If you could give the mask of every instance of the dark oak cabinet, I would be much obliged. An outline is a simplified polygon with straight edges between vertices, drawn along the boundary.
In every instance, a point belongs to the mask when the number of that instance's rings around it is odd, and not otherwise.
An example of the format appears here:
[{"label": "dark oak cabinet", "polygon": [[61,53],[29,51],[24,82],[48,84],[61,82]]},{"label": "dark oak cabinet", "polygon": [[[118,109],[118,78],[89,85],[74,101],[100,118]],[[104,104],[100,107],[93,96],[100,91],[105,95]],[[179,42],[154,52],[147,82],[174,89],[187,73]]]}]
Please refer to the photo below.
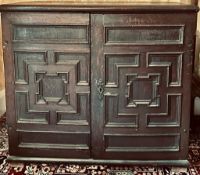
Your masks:
[{"label": "dark oak cabinet", "polygon": [[103,7],[93,6],[88,7],[40,6],[25,6],[9,5],[0,7],[2,14],[3,36],[3,47],[6,77],[7,121],[9,132],[9,146],[10,160],[53,161],[59,161],[99,163],[143,163],[176,164],[182,165],[187,163],[187,156],[189,129],[191,84],[191,77],[194,51],[197,7],[191,5],[161,6],[123,6],[113,7],[107,6]]}]

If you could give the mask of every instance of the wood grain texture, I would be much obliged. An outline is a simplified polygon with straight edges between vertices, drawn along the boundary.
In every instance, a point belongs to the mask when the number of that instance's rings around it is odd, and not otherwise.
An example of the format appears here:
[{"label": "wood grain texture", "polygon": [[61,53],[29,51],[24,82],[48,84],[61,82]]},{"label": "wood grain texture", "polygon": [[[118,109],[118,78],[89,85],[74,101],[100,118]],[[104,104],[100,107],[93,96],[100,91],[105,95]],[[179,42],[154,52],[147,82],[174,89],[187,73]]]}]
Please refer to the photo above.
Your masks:
[{"label": "wood grain texture", "polygon": [[[50,14],[32,13],[16,13],[8,14],[4,13],[2,18],[3,34],[3,41],[8,43],[4,50],[4,55],[6,78],[6,90],[11,92],[6,93],[7,97],[7,121],[10,128],[9,135],[14,134],[12,127],[15,128],[13,113],[8,112],[13,109],[13,105],[15,105],[17,116],[17,125],[22,128],[14,133],[20,137],[19,149],[15,150],[15,148],[10,145],[10,153],[20,152],[24,150],[24,156],[29,154],[33,146],[38,149],[37,153],[42,155],[50,149],[54,150],[51,156],[64,157],[70,153],[71,157],[77,158],[81,155],[84,159],[90,156],[89,146],[90,148],[90,121],[89,106],[90,92],[89,85],[90,59],[89,55],[90,51],[89,40],[89,14],[73,14],[67,13],[63,14],[55,13]],[[38,132],[28,132],[26,126],[32,126],[40,127],[32,130]],[[17,144],[18,140],[10,139],[12,146]],[[12,94],[11,90],[13,84],[17,90]],[[15,101],[10,101],[10,96],[16,96]],[[48,146],[42,137],[50,141]],[[30,48],[20,50],[25,45]],[[26,28],[28,32],[24,32],[23,28]],[[43,133],[47,131],[52,134]],[[11,25],[15,22],[16,26]],[[5,28],[7,25],[12,27]],[[29,104],[29,98],[32,101]],[[35,48],[31,47],[35,44]],[[31,133],[31,137],[27,136]],[[33,19],[30,21],[30,16]],[[39,36],[40,32],[43,35]]]},{"label": "wood grain texture", "polygon": [[166,3],[175,2],[175,3],[180,2],[188,4],[196,0],[136,0],[138,1],[132,0],[1,0],[0,3],[3,4],[13,4],[17,3],[28,4],[40,4],[38,5],[47,4],[74,4],[72,5],[77,4],[81,5],[86,4],[88,5],[93,4],[101,4],[99,5],[106,4],[114,4],[112,3],[119,4],[123,4],[140,3],[145,3],[158,2],[162,2]]},{"label": "wood grain texture", "polygon": [[[130,6],[134,10],[123,8],[125,14],[118,11],[122,9],[121,5],[110,9],[97,6],[88,7],[87,13],[78,12],[74,13],[60,13],[58,7],[53,8],[47,7],[55,13],[45,12],[44,6],[37,12],[28,12],[13,5],[15,12],[2,12],[3,36],[3,43],[7,43],[4,49],[4,56],[6,76],[7,104],[7,123],[9,127],[9,148],[11,156],[35,156],[61,158],[67,157],[77,159],[82,158],[125,160],[169,160],[173,159],[186,160],[187,154],[190,107],[187,102],[190,101],[192,64],[193,60],[194,38],[196,27],[196,6],[176,6],[172,9],[168,7],[156,6],[154,13],[149,13],[148,6],[140,7]],[[64,6],[63,11],[70,7]],[[96,7],[97,13],[93,13]],[[99,14],[99,8],[103,11]],[[177,18],[173,18],[175,12]],[[50,155],[49,150],[53,150]]]},{"label": "wood grain texture", "polygon": [[[124,4],[136,2],[133,0],[83,0],[85,1],[79,0],[45,0],[47,1],[41,0],[0,0],[0,4],[12,4],[16,3],[37,4],[47,4],[51,5],[52,4],[56,4],[56,3],[61,5],[68,4],[75,4],[73,5],[80,4],[101,4],[111,4],[115,3],[121,5],[119,4]],[[145,2],[145,4],[149,3],[150,2],[163,2],[167,3],[172,2],[179,2],[189,4],[192,2],[196,1],[194,0],[136,0],[139,2]],[[3,61],[2,56],[2,49],[0,49],[0,90],[4,89],[5,84],[4,81]],[[2,48],[1,35],[2,37],[1,30],[1,29],[0,30],[0,48]],[[200,24],[200,22],[199,21],[198,24],[198,28]],[[198,61],[195,62],[198,64]],[[0,23],[0,29],[1,27],[1,25]]]}]

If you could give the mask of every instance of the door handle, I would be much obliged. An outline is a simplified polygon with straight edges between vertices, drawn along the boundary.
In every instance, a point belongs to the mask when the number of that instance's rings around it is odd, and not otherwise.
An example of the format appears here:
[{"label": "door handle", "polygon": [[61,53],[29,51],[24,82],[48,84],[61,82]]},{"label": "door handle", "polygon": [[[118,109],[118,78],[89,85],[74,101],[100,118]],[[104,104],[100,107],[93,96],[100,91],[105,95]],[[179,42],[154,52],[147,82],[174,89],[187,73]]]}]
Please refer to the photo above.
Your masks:
[{"label": "door handle", "polygon": [[104,90],[105,86],[104,88],[104,81],[103,83],[102,79],[98,79],[100,80],[96,80],[97,92],[97,93],[99,100],[103,100],[104,94],[105,88]]}]

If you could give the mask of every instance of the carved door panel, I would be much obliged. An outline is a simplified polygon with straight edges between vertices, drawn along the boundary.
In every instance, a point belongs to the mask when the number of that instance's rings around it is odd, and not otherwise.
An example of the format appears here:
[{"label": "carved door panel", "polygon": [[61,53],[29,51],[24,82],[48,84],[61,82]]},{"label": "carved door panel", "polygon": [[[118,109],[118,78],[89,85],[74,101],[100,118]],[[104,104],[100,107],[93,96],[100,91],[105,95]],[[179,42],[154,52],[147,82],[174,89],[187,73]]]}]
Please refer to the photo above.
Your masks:
[{"label": "carved door panel", "polygon": [[3,14],[3,32],[4,58],[6,69],[7,121],[9,129],[9,149],[11,155],[29,157],[77,158],[112,159],[132,159],[136,160],[145,159],[165,160],[170,159],[186,159],[188,140],[190,92],[193,47],[194,49],[193,37],[195,22],[189,19],[195,19],[192,13],[184,14],[170,14],[96,14],[78,13],[27,13],[23,12],[17,13],[7,12]]},{"label": "carved door panel", "polygon": [[89,14],[60,14],[54,13],[50,14],[44,13],[7,13],[3,14],[4,46],[4,53],[6,69],[7,99],[8,101],[7,112],[9,131],[10,155],[42,157],[77,158],[86,158],[90,157],[90,71]]},{"label": "carved door panel", "polygon": [[190,49],[193,47],[192,34],[195,30],[188,14],[176,14],[176,19],[173,14],[115,14],[97,15],[92,15],[91,21],[92,29],[91,38],[92,44],[91,48],[92,74],[92,116],[96,116],[92,120],[92,136],[93,154],[96,158],[113,159],[131,159],[135,160],[148,159],[159,159],[163,160],[172,159],[186,159],[187,154],[188,134],[190,112],[188,106],[190,103],[190,77],[192,66],[192,57],[193,51]]}]

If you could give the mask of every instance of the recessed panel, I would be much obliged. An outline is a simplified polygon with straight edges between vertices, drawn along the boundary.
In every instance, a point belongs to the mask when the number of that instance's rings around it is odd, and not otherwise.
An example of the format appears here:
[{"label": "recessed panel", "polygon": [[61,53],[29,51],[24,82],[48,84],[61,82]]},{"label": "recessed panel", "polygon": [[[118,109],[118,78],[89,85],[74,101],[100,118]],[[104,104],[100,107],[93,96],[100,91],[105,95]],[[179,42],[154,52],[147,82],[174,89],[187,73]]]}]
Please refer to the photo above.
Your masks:
[{"label": "recessed panel", "polygon": [[12,38],[16,41],[39,41],[43,40],[45,42],[53,41],[57,42],[76,43],[84,43],[88,42],[88,31],[87,26],[77,26],[79,25],[73,26],[34,26],[29,25],[31,26],[15,26],[14,29],[14,38]]},{"label": "recessed panel", "polygon": [[27,92],[21,92],[17,91],[15,94],[16,104],[16,112],[17,122],[20,123],[33,123],[44,124],[48,124],[49,116],[49,114],[47,110],[45,113],[43,109],[43,111],[39,111],[30,109],[30,105],[29,102],[30,98],[29,97],[29,93]]},{"label": "recessed panel", "polygon": [[120,112],[120,109],[118,108],[120,101],[119,97],[106,96],[105,99],[105,126],[108,127],[109,127],[128,128],[126,127],[130,128],[131,126],[131,128],[138,127],[138,115],[137,111],[129,109],[131,110],[128,111]]},{"label": "recessed panel", "polygon": [[[63,93],[62,81],[60,77],[46,77],[45,79],[44,77],[43,84],[43,93],[46,98],[51,97],[62,97]],[[54,89],[55,84],[61,89]]]},{"label": "recessed panel", "polygon": [[120,69],[139,67],[139,54],[137,53],[130,54],[132,53],[128,54],[107,54],[105,57],[105,72],[106,86],[110,87],[114,87],[118,86],[119,83]]},{"label": "recessed panel", "polygon": [[154,152],[169,151],[167,152],[175,151],[179,151],[179,146],[180,136],[175,134],[161,135],[163,134],[143,135],[139,134],[137,135],[130,135],[128,136],[124,135],[120,136],[116,135],[107,135],[105,136],[106,142],[106,151],[109,152],[116,152],[114,151],[121,152]]},{"label": "recessed panel", "polygon": [[166,95],[165,104],[165,110],[163,111],[159,111],[159,109],[156,113],[155,111],[151,113],[150,112],[146,114],[147,120],[147,126],[150,127],[179,127],[181,122],[181,118],[182,102],[182,94],[168,94]]},{"label": "recessed panel", "polygon": [[89,111],[90,107],[90,95],[88,94],[79,94],[77,97],[77,104],[78,108],[76,109],[79,111],[75,112],[66,112],[62,111],[58,112],[57,117],[57,125],[81,125],[88,126],[90,122],[90,115]]},{"label": "recessed panel", "polygon": [[19,51],[21,52],[16,52],[14,53],[15,69],[15,80],[17,84],[27,84],[28,82],[28,65],[31,64],[45,64],[46,62],[46,56],[45,52],[33,52],[29,51],[25,52],[23,51]]},{"label": "recessed panel", "polygon": [[172,87],[180,87],[182,82],[182,75],[183,57],[183,53],[181,52],[148,52],[146,57],[147,67],[151,67],[164,68],[167,70],[166,81],[167,86]]},{"label": "recessed panel", "polygon": [[88,85],[90,79],[89,74],[90,76],[90,59],[89,54],[85,53],[72,53],[56,52],[55,54],[56,64],[64,64],[62,65],[71,64],[76,64],[77,73],[76,82],[83,85]]},{"label": "recessed panel", "polygon": [[49,133],[31,132],[19,132],[19,138],[20,144],[19,142],[19,147],[28,148],[44,148],[65,149],[89,149],[89,145],[90,143],[88,134],[74,133]]},{"label": "recessed panel", "polygon": [[106,30],[106,43],[109,44],[140,44],[144,45],[161,44],[183,44],[183,27],[181,26],[133,26],[127,27],[129,26],[125,27],[107,27]]}]

